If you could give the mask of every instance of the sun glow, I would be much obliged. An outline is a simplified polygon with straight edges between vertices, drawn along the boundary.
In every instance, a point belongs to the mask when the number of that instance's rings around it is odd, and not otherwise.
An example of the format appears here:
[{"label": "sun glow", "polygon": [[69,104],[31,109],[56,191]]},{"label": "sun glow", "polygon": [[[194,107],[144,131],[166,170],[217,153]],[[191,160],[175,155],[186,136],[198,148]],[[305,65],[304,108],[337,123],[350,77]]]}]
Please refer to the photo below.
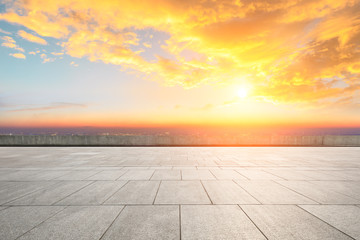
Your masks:
[{"label": "sun glow", "polygon": [[247,89],[243,87],[241,88],[239,88],[237,92],[238,97],[242,99],[246,98],[248,95],[248,89]]}]

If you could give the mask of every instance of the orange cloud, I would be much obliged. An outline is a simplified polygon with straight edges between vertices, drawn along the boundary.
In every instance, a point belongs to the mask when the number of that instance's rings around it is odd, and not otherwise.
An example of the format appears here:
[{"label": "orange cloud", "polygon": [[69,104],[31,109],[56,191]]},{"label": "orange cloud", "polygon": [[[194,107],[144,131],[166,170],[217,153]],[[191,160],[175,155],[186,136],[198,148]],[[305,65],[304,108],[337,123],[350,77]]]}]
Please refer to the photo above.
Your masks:
[{"label": "orange cloud", "polygon": [[43,45],[47,45],[47,44],[46,40],[43,39],[39,37],[26,32],[22,30],[20,30],[19,32],[18,30],[18,35],[27,40],[31,42],[37,43]]},{"label": "orange cloud", "polygon": [[[196,87],[203,84],[226,85],[237,85],[245,83],[252,86],[254,96],[269,102],[319,103],[332,98],[349,97],[359,89],[360,70],[360,54],[359,45],[360,39],[359,0],[320,0],[298,1],[294,0],[266,1],[234,1],[230,0],[216,1],[173,1],[165,0],[143,1],[119,1],[107,0],[99,2],[87,0],[79,1],[66,0],[62,1],[29,0],[11,3],[5,13],[0,14],[0,19],[22,25],[42,36],[55,38],[61,40],[64,53],[76,58],[83,58],[121,66],[125,70],[130,69],[149,79],[169,85],[180,85],[186,88]],[[140,52],[132,49],[141,41],[145,47],[150,49],[155,43],[154,37],[145,39],[138,31],[151,29],[160,32],[165,32],[170,36],[162,47],[166,54],[150,61],[141,57]]]},{"label": "orange cloud", "polygon": [[52,52],[51,54],[55,56],[61,56],[65,54],[62,52]]},{"label": "orange cloud", "polygon": [[20,47],[16,44],[16,42],[13,38],[8,36],[5,36],[1,38],[3,40],[3,44],[2,42],[1,46],[14,49],[21,52],[24,52],[24,49]]},{"label": "orange cloud", "polygon": [[14,57],[17,58],[22,59],[26,59],[26,56],[24,54],[20,53],[10,53],[9,55]]},{"label": "orange cloud", "polygon": [[76,64],[73,60],[70,64],[71,66],[78,67],[80,65]]},{"label": "orange cloud", "polygon": [[144,44],[143,42],[143,46],[147,48],[151,48],[152,47],[151,43],[145,42]]}]

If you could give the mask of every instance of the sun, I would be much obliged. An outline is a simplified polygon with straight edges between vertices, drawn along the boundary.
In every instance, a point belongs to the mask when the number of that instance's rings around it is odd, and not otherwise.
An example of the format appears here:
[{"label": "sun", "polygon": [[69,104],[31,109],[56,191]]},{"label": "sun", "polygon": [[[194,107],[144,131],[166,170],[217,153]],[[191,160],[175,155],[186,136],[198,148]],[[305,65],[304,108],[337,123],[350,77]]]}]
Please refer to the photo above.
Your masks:
[{"label": "sun", "polygon": [[248,94],[248,90],[245,88],[239,88],[237,92],[238,97],[244,99],[242,98],[246,98]]}]

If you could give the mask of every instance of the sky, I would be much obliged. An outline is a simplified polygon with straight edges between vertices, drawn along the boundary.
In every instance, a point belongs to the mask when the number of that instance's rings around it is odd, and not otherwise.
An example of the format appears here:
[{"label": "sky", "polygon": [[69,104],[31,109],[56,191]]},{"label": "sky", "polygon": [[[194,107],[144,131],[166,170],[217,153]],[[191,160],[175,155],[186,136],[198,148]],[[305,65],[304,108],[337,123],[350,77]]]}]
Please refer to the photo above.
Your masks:
[{"label": "sky", "polygon": [[176,126],[231,126],[341,127],[360,127],[360,0],[355,0],[219,0],[134,0],[130,1],[114,0],[63,0],[59,1],[37,0],[0,0],[0,127],[96,126],[143,127]]}]

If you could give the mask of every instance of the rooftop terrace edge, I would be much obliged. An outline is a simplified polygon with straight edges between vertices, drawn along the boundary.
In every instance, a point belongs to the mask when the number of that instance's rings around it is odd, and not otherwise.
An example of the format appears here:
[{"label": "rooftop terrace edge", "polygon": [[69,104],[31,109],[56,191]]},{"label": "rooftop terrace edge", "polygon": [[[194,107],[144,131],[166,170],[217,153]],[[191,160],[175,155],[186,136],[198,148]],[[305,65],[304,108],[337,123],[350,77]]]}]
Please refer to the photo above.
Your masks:
[{"label": "rooftop terrace edge", "polygon": [[169,136],[147,135],[124,135],[120,136],[108,135],[82,135],[64,136],[58,135],[54,136],[50,135],[0,135],[0,146],[305,146],[360,147],[360,135],[339,135],[309,136],[262,135],[244,136],[224,136],[218,137],[214,136],[210,137],[198,136]]}]

